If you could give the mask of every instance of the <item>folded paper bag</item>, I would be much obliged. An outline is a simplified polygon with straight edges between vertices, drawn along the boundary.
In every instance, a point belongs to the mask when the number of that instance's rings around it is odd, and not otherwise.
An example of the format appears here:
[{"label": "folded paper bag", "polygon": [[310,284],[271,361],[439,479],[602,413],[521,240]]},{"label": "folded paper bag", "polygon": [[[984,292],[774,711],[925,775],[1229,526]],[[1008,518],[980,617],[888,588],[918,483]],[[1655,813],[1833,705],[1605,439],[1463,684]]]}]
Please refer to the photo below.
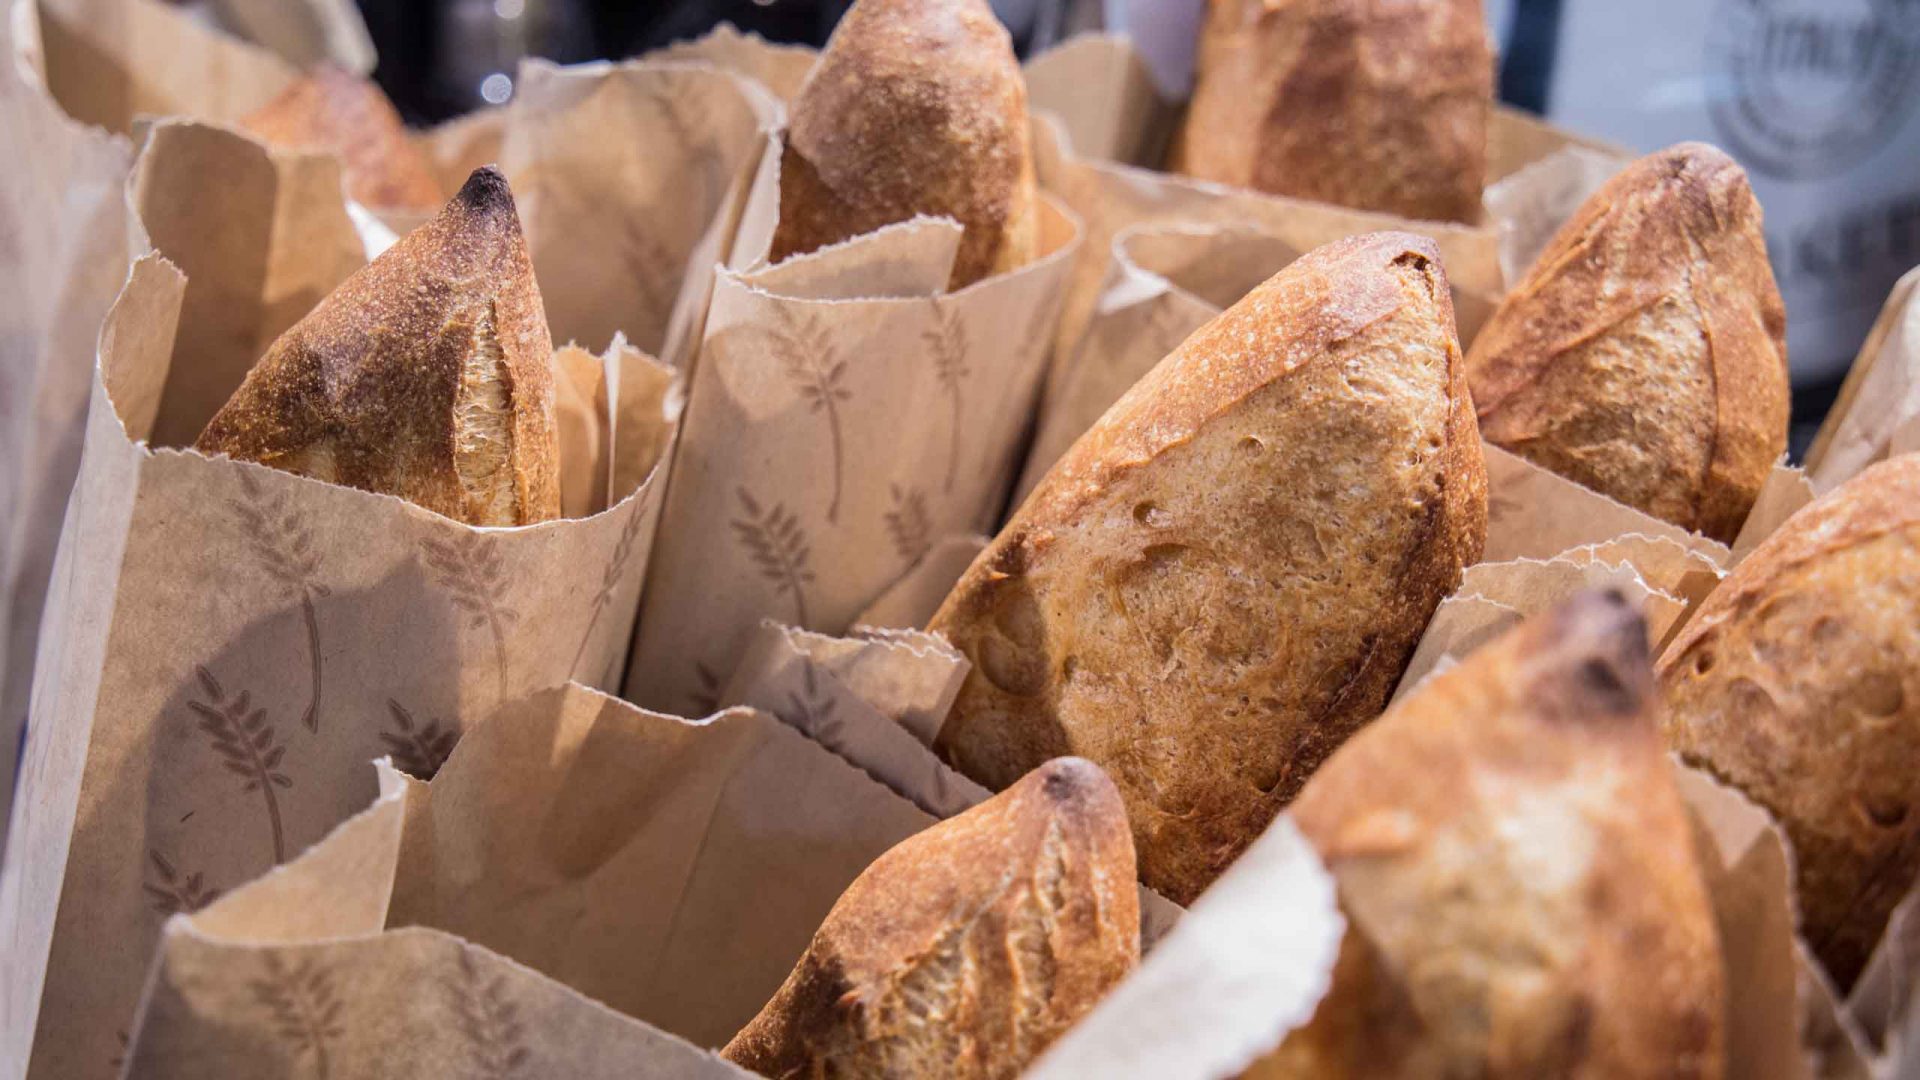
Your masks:
[{"label": "folded paper bag", "polygon": [[[0,1002],[0,1059],[29,1062],[30,1075],[106,1076],[138,995],[140,972],[166,912],[281,863],[367,802],[372,786],[363,762],[389,749],[410,769],[427,773],[457,736],[457,721],[516,693],[576,676],[602,685],[616,677],[636,609],[676,420],[667,399],[671,372],[620,349],[602,360],[607,415],[575,417],[600,427],[607,460],[586,467],[632,482],[586,516],[521,529],[474,529],[393,499],[165,446],[153,433],[215,409],[233,386],[168,378],[172,367],[198,359],[176,349],[186,282],[164,258],[138,260],[104,328],[80,475],[56,564],[7,859],[0,876],[0,952],[7,972]],[[341,215],[337,189],[330,209],[265,182],[220,194],[227,216],[241,221],[276,215],[286,228],[238,228],[216,234],[166,228],[164,207],[188,205],[177,186],[212,173],[149,159],[140,164],[135,212],[188,265],[292,263],[277,245],[298,245]],[[198,155],[207,166],[250,153],[264,176],[300,165],[236,136],[207,129],[162,139],[157,128],[146,153]],[[194,311],[238,334],[273,306],[270,297],[240,293]],[[200,326],[198,340],[228,340],[214,327]],[[250,244],[207,248],[240,236]]]},{"label": "folded paper bag", "polygon": [[714,1076],[743,1076],[702,1049],[725,1041],[776,990],[837,897],[875,857],[933,822],[930,817],[766,714],[738,708],[698,722],[651,714],[575,685],[517,700],[473,728],[431,784],[384,772],[386,796],[295,862],[167,925],[127,1053],[130,1074],[143,1077],[474,1076]]}]

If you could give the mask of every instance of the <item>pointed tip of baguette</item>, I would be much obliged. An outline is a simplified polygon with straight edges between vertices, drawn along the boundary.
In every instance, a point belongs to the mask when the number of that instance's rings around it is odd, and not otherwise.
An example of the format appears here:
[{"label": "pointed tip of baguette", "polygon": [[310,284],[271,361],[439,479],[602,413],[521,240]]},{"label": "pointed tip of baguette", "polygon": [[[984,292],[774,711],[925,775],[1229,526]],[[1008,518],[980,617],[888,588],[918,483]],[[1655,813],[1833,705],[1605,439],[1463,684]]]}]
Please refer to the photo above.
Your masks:
[{"label": "pointed tip of baguette", "polygon": [[1550,612],[1542,624],[1543,647],[1553,657],[1543,689],[1559,692],[1549,695],[1549,702],[1562,701],[1568,718],[1605,721],[1641,716],[1653,701],[1653,675],[1645,619],[1636,606],[1615,589],[1587,590],[1566,600]]},{"label": "pointed tip of baguette", "polygon": [[471,213],[488,216],[515,213],[515,205],[509,182],[496,165],[486,165],[474,170],[454,198],[450,204]]}]

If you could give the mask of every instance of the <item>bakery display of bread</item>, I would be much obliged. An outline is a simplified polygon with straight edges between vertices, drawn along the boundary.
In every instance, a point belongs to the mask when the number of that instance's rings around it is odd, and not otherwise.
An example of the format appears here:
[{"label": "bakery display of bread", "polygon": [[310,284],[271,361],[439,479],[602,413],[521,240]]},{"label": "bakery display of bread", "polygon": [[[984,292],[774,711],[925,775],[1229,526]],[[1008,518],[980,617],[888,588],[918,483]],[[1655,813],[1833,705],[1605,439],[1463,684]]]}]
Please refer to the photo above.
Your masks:
[{"label": "bakery display of bread", "polygon": [[1562,228],[1476,337],[1467,362],[1481,429],[1486,439],[1541,466],[1658,518],[1730,543],[1773,466],[1786,451],[1789,398],[1784,309],[1769,262],[1760,209],[1741,166],[1712,146],[1688,142],[1639,159],[1598,190]]},{"label": "bakery display of bread", "polygon": [[1783,825],[1796,855],[1799,910],[1804,938],[1841,987],[1851,986],[1886,928],[1889,916],[1920,873],[1920,657],[1920,455],[1909,454],[1878,464],[1795,514],[1762,544],[1714,591],[1660,659],[1668,739],[1684,758],[1720,777],[1772,812]]},{"label": "bakery display of bread", "polygon": [[1308,782],[1290,813],[1332,872],[1350,925],[1329,991],[1312,1020],[1248,1075],[1261,1078],[1548,1076],[1716,1078],[1723,1074],[1725,986],[1715,920],[1692,846],[1692,826],[1673,779],[1655,721],[1657,700],[1644,620],[1616,593],[1589,591],[1521,624],[1428,682],[1347,744]]},{"label": "bakery display of bread", "polygon": [[1178,170],[1199,179],[1417,219],[1474,222],[1480,218],[1495,70],[1480,0],[1209,0],[1197,51],[1195,88],[1174,157]]},{"label": "bakery display of bread", "polygon": [[973,661],[937,746],[960,771],[997,790],[1052,756],[1083,755],[1109,771],[1125,798],[1146,883],[1178,902],[1191,901],[1266,827],[1330,752],[1382,710],[1433,610],[1480,554],[1486,531],[1486,479],[1445,278],[1429,240],[1386,232],[1331,243],[1298,260],[1189,337],[1106,413],[1051,470],[951,592],[930,623]]},{"label": "bakery display of bread", "polygon": [[552,519],[560,515],[552,342],[508,183],[495,168],[478,169],[442,211],[342,284],[275,341],[199,437],[196,450],[259,463],[333,483],[394,495],[472,525],[512,526]]},{"label": "bakery display of bread", "polygon": [[948,217],[965,228],[949,283],[956,289],[1031,261],[1038,245],[1037,197],[1024,81],[1009,36],[984,0],[858,0],[848,10],[792,106],[781,166],[779,219],[769,256],[775,261],[840,242],[916,216]]},{"label": "bakery display of bread", "polygon": [[1099,767],[1069,757],[1047,762],[1002,793],[895,846],[872,863],[847,889],[780,990],[721,1053],[732,1062],[770,1077],[951,1078],[970,1080],[1014,1077],[1130,971],[1139,959],[1139,904],[1132,842],[1118,794]]},{"label": "bakery display of bread", "polygon": [[273,146],[330,151],[340,158],[348,196],[370,209],[432,212],[446,198],[427,160],[411,142],[401,117],[376,83],[331,66],[321,66],[288,86],[277,98],[240,120],[242,129]]}]

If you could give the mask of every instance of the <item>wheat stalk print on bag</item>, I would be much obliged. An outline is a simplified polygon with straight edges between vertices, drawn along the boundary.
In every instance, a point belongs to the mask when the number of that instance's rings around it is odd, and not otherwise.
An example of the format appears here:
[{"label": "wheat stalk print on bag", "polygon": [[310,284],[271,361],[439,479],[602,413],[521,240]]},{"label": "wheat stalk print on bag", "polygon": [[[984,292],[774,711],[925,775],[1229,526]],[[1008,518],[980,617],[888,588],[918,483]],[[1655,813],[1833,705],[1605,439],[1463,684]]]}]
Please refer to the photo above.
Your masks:
[{"label": "wheat stalk print on bag", "polygon": [[937,383],[951,402],[951,418],[944,490],[952,491],[961,454],[961,444],[964,382],[971,373],[965,362],[967,347],[965,328],[956,312],[941,306],[938,300],[934,300],[935,323],[923,336],[934,367]]},{"label": "wheat stalk print on bag", "polygon": [[832,486],[826,512],[827,521],[832,524],[838,520],[844,470],[840,410],[853,396],[845,384],[848,363],[836,357],[831,336],[815,317],[781,309],[785,330],[781,337],[782,358],[786,375],[811,412],[822,415],[830,437]]},{"label": "wheat stalk print on bag", "polygon": [[889,488],[894,507],[884,514],[887,533],[901,559],[909,565],[916,564],[931,546],[934,539],[924,494],[916,488],[894,485]]},{"label": "wheat stalk print on bag", "polygon": [[1760,207],[1739,164],[1709,145],[1682,144],[1638,160],[1607,182],[1566,222],[1474,340],[1468,363],[1481,430],[1489,441],[1647,514],[1731,543],[1776,461],[1786,452],[1789,397],[1784,308],[1768,260]]},{"label": "wheat stalk print on bag", "polygon": [[296,1048],[297,1054],[312,1057],[315,1080],[330,1080],[329,1043],[346,1034],[339,1021],[343,1006],[328,970],[319,963],[303,959],[288,963],[282,960],[278,952],[269,950],[261,954],[266,970],[265,976],[251,983],[255,1003],[270,1014],[273,1027],[281,1039]]},{"label": "wheat stalk print on bag", "polygon": [[202,872],[181,873],[157,850],[149,849],[148,856],[156,876],[152,882],[143,887],[152,900],[153,910],[162,915],[181,913],[194,913],[219,897],[220,890],[208,887]]},{"label": "wheat stalk print on bag", "polygon": [[423,723],[415,719],[412,713],[397,702],[389,699],[387,705],[394,727],[392,732],[382,732],[379,737],[397,769],[420,780],[431,780],[451,753],[459,738],[459,728],[436,719],[429,719]]},{"label": "wheat stalk print on bag", "polygon": [[443,211],[345,282],[277,340],[198,439],[198,450],[250,460],[335,483],[398,496],[471,525],[522,525],[560,515],[551,341],[511,194],[499,171],[477,170]]},{"label": "wheat stalk print on bag", "polygon": [[844,16],[794,102],[780,173],[780,219],[769,256],[776,262],[920,216],[951,218],[965,229],[949,282],[954,290],[1025,264],[1039,249],[1039,214],[1024,83],[1008,35],[984,0],[857,0]]},{"label": "wheat stalk print on bag", "polygon": [[858,1076],[878,1080],[936,1075],[983,1080],[1014,1077],[1133,968],[1139,958],[1139,915],[1132,846],[1117,792],[1098,768],[1083,760],[1049,761],[1003,793],[894,846],[871,864],[837,901],[783,987],[723,1051],[724,1057],[769,1077]]},{"label": "wheat stalk print on bag", "polygon": [[[605,610],[613,603],[615,596],[626,576],[643,524],[651,524],[651,516],[643,512],[643,508],[636,506],[631,511],[605,567],[599,588],[595,592],[587,625],[581,636],[581,642],[568,669],[570,675],[578,676],[581,661]],[[605,682],[604,678],[595,684]]]},{"label": "wheat stalk print on bag", "polygon": [[1493,62],[1481,0],[1210,0],[1196,59],[1196,86],[1175,156],[1179,170],[1200,179],[1418,219],[1477,222],[1488,157],[1488,131],[1494,85]]},{"label": "wheat stalk print on bag", "polygon": [[1724,1067],[1726,986],[1714,913],[1693,848],[1693,827],[1657,733],[1657,698],[1643,619],[1616,593],[1588,591],[1516,627],[1419,688],[1337,752],[1305,786],[1290,814],[1332,871],[1350,927],[1328,991],[1311,1022],[1248,1073],[1259,1080],[1291,1078],[1497,1076],[1683,1077],[1718,1080]]},{"label": "wheat stalk print on bag", "polygon": [[1795,514],[1735,568],[1670,645],[1659,663],[1668,741],[1684,758],[1736,787],[1777,816],[1794,848],[1799,917],[1804,938],[1842,990],[1852,986],[1888,925],[1889,917],[1920,875],[1920,783],[1912,763],[1920,756],[1920,606],[1920,455],[1908,454],[1877,464]]},{"label": "wheat stalk print on bag", "polygon": [[1427,620],[1480,552],[1485,533],[1485,476],[1444,276],[1430,241],[1388,232],[1335,242],[1300,259],[1191,336],[1130,391],[1056,464],[946,599],[928,628],[945,635],[974,663],[938,739],[938,749],[965,774],[998,789],[1048,757],[1077,753],[1107,768],[1127,802],[1145,882],[1178,903],[1192,900],[1266,827],[1324,758],[1383,709]]},{"label": "wheat stalk print on bag", "polygon": [[474,962],[470,947],[462,947],[458,961],[459,978],[448,980],[445,986],[454,1003],[455,1013],[472,1055],[473,1075],[484,1080],[508,1080],[512,1077],[530,1075],[524,1071],[532,1055],[525,1042],[525,1026],[511,998],[503,975],[482,973]]},{"label": "wheat stalk print on bag", "polygon": [[463,614],[470,628],[488,630],[492,644],[500,699],[505,699],[508,674],[505,628],[519,620],[518,612],[505,601],[507,579],[496,540],[488,535],[469,532],[456,535],[447,540],[423,539],[421,550],[440,587],[446,591],[449,602]]},{"label": "wheat stalk print on bag", "polygon": [[779,501],[764,509],[744,487],[736,492],[742,515],[731,523],[734,534],[749,554],[753,564],[762,577],[774,586],[776,596],[792,596],[796,625],[808,625],[805,588],[815,580],[809,565],[811,547],[797,515]]},{"label": "wheat stalk print on bag", "polygon": [[301,722],[309,732],[319,732],[323,671],[323,663],[315,601],[330,594],[326,586],[316,581],[320,558],[314,549],[312,527],[282,493],[268,496],[248,471],[239,472],[240,485],[245,498],[229,502],[262,569],[272,578],[287,596],[300,600],[305,625],[311,670],[311,695]]},{"label": "wheat stalk print on bag", "polygon": [[241,777],[244,791],[261,793],[270,827],[274,863],[284,862],[286,856],[281,811],[275,788],[291,788],[294,782],[279,768],[287,750],[266,718],[266,708],[255,706],[247,690],[229,697],[214,676],[203,666],[195,674],[208,701],[188,701],[188,707],[199,719],[196,726],[210,738],[212,748],[228,771]]}]

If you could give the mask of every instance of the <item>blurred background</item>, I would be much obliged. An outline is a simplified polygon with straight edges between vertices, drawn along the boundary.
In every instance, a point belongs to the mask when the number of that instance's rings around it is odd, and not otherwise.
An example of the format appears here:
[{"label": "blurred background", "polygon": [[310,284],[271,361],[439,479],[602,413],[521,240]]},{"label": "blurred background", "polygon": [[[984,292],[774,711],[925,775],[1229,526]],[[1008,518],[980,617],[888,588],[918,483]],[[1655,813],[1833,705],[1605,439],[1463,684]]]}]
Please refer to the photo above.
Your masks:
[{"label": "blurred background", "polygon": [[[1744,162],[1765,210],[1775,270],[1787,300],[1795,386],[1796,452],[1805,445],[1893,282],[1920,258],[1920,125],[1914,123],[1915,77],[1920,68],[1920,0],[1484,0],[1490,32],[1502,53],[1499,92],[1504,99],[1573,128],[1644,152],[1690,138],[1715,142]],[[523,55],[568,61],[629,56],[730,22],[774,40],[822,44],[851,0],[358,0],[380,55],[407,62],[382,64],[375,74],[411,122],[429,124],[511,97],[514,66]],[[992,0],[1025,56],[1085,29],[1107,28],[1128,33],[1147,52],[1157,80],[1170,99],[1183,97],[1191,74],[1192,43],[1205,0]]]}]

